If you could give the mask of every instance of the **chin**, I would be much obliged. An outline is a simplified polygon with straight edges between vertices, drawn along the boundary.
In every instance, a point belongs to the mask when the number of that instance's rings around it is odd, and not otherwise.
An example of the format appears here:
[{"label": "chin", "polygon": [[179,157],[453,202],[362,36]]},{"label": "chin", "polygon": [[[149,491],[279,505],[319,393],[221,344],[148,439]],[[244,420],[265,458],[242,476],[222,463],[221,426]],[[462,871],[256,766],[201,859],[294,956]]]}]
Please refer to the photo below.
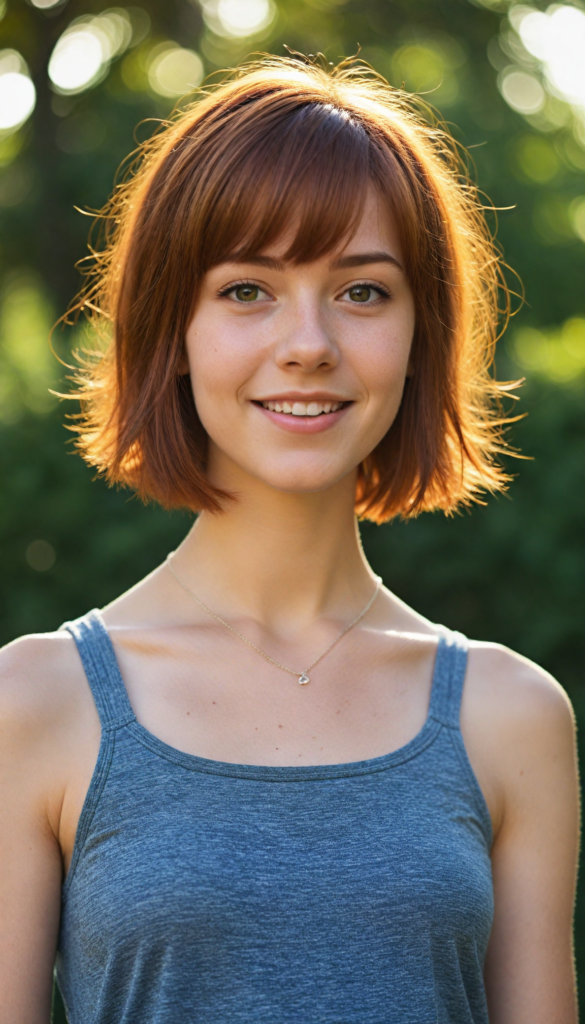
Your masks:
[{"label": "chin", "polygon": [[345,452],[343,457],[335,458],[335,451],[322,452],[312,458],[305,453],[285,453],[278,451],[255,452],[251,460],[248,452],[222,452],[215,447],[213,463],[208,472],[210,480],[220,488],[242,494],[249,486],[252,490],[259,484],[274,490],[289,494],[310,494],[329,490],[345,478],[354,478],[360,459],[357,452],[355,462],[349,461]]},{"label": "chin", "polygon": [[330,465],[326,467],[278,467],[272,472],[264,466],[255,476],[270,488],[290,494],[307,494],[325,491],[334,486],[344,477],[353,473],[352,467],[344,467],[335,472]]}]

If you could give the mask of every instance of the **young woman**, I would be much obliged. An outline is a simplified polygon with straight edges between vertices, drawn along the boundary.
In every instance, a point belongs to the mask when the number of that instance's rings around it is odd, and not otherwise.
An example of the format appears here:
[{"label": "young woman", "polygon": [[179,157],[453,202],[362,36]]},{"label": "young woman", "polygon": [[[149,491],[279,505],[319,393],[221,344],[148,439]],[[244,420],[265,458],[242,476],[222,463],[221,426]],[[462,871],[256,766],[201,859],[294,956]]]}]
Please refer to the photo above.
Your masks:
[{"label": "young woman", "polygon": [[540,668],[496,644],[474,642],[422,618],[381,585],[361,552],[355,514],[378,522],[431,509],[451,510],[506,481],[493,458],[500,446],[496,386],[488,374],[497,317],[497,255],[448,138],[423,120],[403,96],[352,63],[331,71],[269,57],[232,77],[177,118],[146,147],[140,169],[115,195],[108,213],[112,231],[84,306],[111,327],[111,342],[84,367],[79,445],[86,459],[107,476],[168,507],[185,506],[201,513],[177,552],[129,592],[50,635],[25,637],[1,654],[1,1022],[47,1024],[54,962],[71,1024],[486,1024],[574,1024],[576,1018],[571,933],[578,825],[572,713],[562,689]]}]

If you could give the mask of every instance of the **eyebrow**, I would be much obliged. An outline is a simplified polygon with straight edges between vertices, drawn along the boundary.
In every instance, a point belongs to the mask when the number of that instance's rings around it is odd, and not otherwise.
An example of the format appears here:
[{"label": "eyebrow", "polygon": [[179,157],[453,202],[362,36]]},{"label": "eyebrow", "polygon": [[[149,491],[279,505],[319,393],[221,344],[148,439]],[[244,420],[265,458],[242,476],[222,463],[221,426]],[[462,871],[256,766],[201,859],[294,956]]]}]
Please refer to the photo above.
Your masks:
[{"label": "eyebrow", "polygon": [[383,251],[374,251],[358,254],[352,254],[341,257],[333,262],[332,269],[343,269],[362,266],[374,263],[389,263],[401,270],[403,269],[400,263],[395,257],[388,253]]},{"label": "eyebrow", "polygon": [[[331,263],[331,269],[336,270],[359,267],[376,263],[388,263],[395,266],[402,271],[402,265],[394,256],[384,251],[371,251],[373,252],[358,253],[340,257]],[[285,262],[269,256],[259,254],[243,258],[234,257],[226,262],[255,265],[282,272],[287,268]]]}]

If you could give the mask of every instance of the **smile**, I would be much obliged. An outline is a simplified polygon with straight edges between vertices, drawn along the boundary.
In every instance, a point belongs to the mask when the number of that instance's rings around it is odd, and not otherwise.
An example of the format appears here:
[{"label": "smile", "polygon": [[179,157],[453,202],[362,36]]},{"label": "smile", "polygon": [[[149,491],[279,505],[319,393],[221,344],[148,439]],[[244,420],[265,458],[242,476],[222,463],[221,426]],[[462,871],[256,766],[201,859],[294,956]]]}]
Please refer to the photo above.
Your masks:
[{"label": "smile", "polygon": [[319,402],[315,401],[307,402],[298,401],[290,402],[264,401],[260,403],[262,407],[271,411],[299,417],[314,417],[335,412],[342,408],[345,403],[338,401],[333,401]]},{"label": "smile", "polygon": [[312,399],[308,401],[304,401],[291,394],[287,399],[283,395],[278,399],[256,400],[252,402],[261,414],[279,428],[289,433],[298,434],[314,434],[321,433],[335,426],[347,413],[354,403],[350,400],[334,400],[326,396],[321,399]]}]

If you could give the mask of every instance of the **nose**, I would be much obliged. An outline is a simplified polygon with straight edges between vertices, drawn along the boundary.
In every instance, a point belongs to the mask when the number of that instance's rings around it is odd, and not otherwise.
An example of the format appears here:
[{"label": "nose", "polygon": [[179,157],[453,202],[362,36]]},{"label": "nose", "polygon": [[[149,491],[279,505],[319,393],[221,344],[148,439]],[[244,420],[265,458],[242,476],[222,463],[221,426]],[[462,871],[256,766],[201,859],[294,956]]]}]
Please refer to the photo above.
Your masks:
[{"label": "nose", "polygon": [[333,325],[316,296],[305,296],[289,307],[282,323],[282,330],[276,348],[275,359],[281,369],[299,369],[307,373],[331,369],[339,363],[340,353],[334,336]]}]

